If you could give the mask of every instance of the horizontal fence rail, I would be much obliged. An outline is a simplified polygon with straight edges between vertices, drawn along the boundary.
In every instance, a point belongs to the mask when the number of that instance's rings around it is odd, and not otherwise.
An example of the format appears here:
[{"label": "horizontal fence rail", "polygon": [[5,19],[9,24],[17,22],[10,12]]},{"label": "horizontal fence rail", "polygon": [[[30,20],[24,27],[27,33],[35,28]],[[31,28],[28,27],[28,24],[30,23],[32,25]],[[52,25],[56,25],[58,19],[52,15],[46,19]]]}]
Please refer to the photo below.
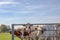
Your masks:
[{"label": "horizontal fence rail", "polygon": [[60,25],[60,23],[38,23],[36,24],[11,24],[14,25]]}]

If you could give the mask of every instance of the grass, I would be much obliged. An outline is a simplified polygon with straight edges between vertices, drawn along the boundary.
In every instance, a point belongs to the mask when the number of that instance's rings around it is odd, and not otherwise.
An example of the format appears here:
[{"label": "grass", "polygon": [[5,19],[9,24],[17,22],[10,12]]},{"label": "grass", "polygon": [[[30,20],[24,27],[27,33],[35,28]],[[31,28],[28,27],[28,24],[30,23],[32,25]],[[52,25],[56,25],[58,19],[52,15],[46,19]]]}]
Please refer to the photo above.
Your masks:
[{"label": "grass", "polygon": [[[11,34],[9,33],[0,33],[0,40],[11,40],[12,38]],[[14,37],[14,40],[21,40],[17,37]]]}]

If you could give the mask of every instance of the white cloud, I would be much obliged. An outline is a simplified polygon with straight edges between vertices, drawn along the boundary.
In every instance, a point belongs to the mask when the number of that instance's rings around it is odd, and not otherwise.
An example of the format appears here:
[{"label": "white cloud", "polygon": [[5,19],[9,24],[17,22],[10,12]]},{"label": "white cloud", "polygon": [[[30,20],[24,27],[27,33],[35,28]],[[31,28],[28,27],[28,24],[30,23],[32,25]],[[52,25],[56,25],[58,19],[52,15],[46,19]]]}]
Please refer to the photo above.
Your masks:
[{"label": "white cloud", "polygon": [[19,24],[24,23],[29,23],[27,22],[34,23],[59,23],[60,21],[60,17],[58,16],[52,16],[46,17],[48,16],[42,17],[36,17],[33,16],[29,17],[23,17],[25,18],[21,17],[13,17],[11,18],[7,17],[8,18],[3,17],[1,18],[0,16],[0,24],[4,24],[2,23],[7,24],[12,24],[15,23],[13,24],[17,23],[21,23]]},{"label": "white cloud", "polygon": [[7,1],[11,2],[9,1],[15,1],[13,0],[0,0],[1,1],[7,2]]},{"label": "white cloud", "polygon": [[[14,18],[12,17],[12,18],[5,18],[5,19],[4,18],[0,18],[1,21],[0,21],[0,23],[7,23],[8,24],[8,23],[24,23],[24,22],[32,22],[32,23],[37,23],[38,22],[38,23],[42,23],[43,22],[44,23],[44,22],[60,22],[60,16],[59,17],[56,17],[58,14],[57,13],[60,13],[59,10],[60,10],[60,5],[58,5],[57,3],[55,4],[52,3],[52,4],[50,4],[48,3],[48,4],[37,4],[37,5],[36,4],[35,5],[32,3],[32,5],[28,3],[26,3],[26,4],[22,2],[20,3],[20,1],[18,5],[14,5],[13,6],[11,5],[9,6],[10,5],[4,6],[4,9],[3,6],[1,8],[0,10],[1,12],[0,12],[0,15],[1,13],[10,13],[10,12],[14,14],[13,16],[17,17],[17,18]],[[4,2],[0,2],[0,5],[6,5],[6,4],[17,4],[17,2],[9,1],[6,0]],[[27,17],[30,16],[29,14],[31,13],[31,16],[33,16],[33,17]],[[34,17],[34,16],[38,16],[38,17]],[[26,18],[24,19],[25,16],[26,16]],[[36,14],[33,14],[33,13],[36,13]],[[23,13],[23,15],[21,15]],[[55,12],[56,14],[54,14]],[[55,15],[55,17],[53,17]],[[19,15],[19,18],[18,18]],[[19,21],[19,22],[16,22]],[[7,10],[7,9],[9,9]],[[15,10],[15,9],[17,9]],[[50,14],[50,13],[52,13]],[[51,16],[49,17],[49,16]],[[20,18],[22,18],[20,19]],[[7,23],[7,22],[9,22]],[[57,5],[56,4],[57,4]],[[7,7],[8,6],[8,7]],[[58,11],[58,12],[57,11]],[[21,16],[20,16],[21,15]],[[28,16],[27,15],[28,15]],[[42,15],[43,15],[43,16]],[[42,17],[41,17],[42,16]],[[47,16],[47,17],[46,16]],[[2,22],[3,21],[3,22]]]},{"label": "white cloud", "polygon": [[17,2],[0,2],[0,5],[11,4],[17,4]]},{"label": "white cloud", "polygon": [[20,18],[16,18],[16,17],[11,18],[7,17],[8,18],[4,17],[0,17],[0,24],[8,24],[17,23],[18,20],[20,20]]},{"label": "white cloud", "polygon": [[60,21],[60,17],[58,16],[47,16],[49,17],[45,16],[43,17],[27,17],[25,18],[26,22],[35,23],[59,23]]}]

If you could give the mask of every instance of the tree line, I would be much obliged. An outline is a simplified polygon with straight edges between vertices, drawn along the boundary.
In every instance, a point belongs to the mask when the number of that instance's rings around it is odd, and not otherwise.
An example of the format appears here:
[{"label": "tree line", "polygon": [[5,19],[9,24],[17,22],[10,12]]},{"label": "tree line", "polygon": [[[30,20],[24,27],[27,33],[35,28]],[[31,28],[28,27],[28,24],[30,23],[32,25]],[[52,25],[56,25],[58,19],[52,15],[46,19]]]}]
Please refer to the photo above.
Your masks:
[{"label": "tree line", "polygon": [[3,32],[9,32],[10,28],[10,26],[8,25],[1,24],[0,27],[0,33]]}]

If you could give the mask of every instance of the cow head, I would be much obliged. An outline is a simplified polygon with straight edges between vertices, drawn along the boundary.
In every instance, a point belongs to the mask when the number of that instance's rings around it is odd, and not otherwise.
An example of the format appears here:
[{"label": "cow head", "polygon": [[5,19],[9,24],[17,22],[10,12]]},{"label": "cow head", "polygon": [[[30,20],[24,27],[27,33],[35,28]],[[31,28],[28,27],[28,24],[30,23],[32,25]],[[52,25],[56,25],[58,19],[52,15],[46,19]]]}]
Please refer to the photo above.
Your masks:
[{"label": "cow head", "polygon": [[[21,29],[15,29],[14,31],[14,35],[15,35],[20,38],[19,36],[23,34],[19,31],[21,31]],[[12,30],[10,30],[10,34],[12,34]]]}]

